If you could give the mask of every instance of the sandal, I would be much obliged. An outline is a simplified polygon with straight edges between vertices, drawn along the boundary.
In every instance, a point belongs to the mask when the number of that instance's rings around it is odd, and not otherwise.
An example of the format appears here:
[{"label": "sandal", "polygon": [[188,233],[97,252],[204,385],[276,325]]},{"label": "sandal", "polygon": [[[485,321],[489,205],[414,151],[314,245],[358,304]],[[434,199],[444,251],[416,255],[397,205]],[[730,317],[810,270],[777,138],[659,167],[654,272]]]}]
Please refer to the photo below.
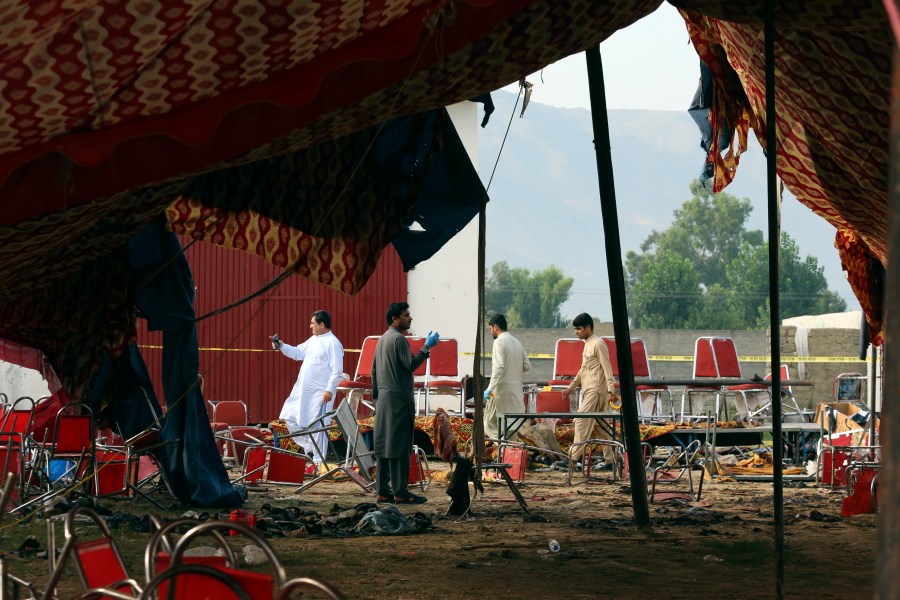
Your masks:
[{"label": "sandal", "polygon": [[376,498],[376,502],[379,503],[394,503],[396,498],[392,495],[384,496],[378,495]]}]

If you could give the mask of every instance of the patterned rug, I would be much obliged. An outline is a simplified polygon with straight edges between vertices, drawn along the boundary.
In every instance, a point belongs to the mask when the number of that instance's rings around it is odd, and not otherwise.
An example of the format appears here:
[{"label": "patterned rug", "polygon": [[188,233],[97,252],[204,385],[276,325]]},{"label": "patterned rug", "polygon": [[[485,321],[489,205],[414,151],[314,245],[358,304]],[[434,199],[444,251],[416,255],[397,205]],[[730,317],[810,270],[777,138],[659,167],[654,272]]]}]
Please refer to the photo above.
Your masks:
[{"label": "patterned rug", "polygon": [[[473,427],[473,419],[451,416],[450,423],[457,440],[457,452],[464,455],[466,443],[472,437]],[[294,440],[288,437],[289,431],[283,420],[275,420],[268,424],[274,435],[272,439],[266,441],[273,444],[277,438],[279,447],[287,450],[298,451],[299,447]],[[665,434],[680,428],[691,428],[691,425],[677,425],[672,422],[658,425],[640,425],[641,439],[645,441]],[[567,452],[574,439],[574,426],[570,424],[557,424],[555,428],[556,439],[562,452]],[[415,428],[431,438],[433,434],[435,416],[416,417]],[[374,429],[375,416],[358,420],[359,431],[364,434]],[[717,423],[718,429],[744,428],[742,423],[730,421]],[[538,440],[519,434],[523,441],[530,446],[545,447]],[[334,442],[342,439],[340,431],[335,427],[329,430],[329,439]],[[616,438],[621,437],[621,430],[617,423]]]}]

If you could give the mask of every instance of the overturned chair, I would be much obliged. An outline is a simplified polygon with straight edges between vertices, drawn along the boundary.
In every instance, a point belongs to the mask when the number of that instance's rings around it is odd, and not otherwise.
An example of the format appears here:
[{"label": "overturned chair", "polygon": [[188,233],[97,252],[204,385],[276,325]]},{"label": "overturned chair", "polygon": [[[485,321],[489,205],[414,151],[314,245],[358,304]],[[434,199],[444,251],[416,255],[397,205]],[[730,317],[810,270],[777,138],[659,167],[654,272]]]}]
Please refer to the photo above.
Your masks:
[{"label": "overturned chair", "polygon": [[[343,473],[356,483],[366,492],[371,492],[374,488],[374,470],[376,465],[373,451],[369,450],[359,429],[354,412],[347,398],[344,398],[333,413],[328,413],[320,419],[333,417],[335,426],[327,425],[327,429],[338,428],[346,444],[346,451],[344,459],[341,463],[299,487],[295,492],[299,493],[308,489],[320,482],[332,478],[339,473]],[[307,435],[316,431],[307,429],[293,435]]]},{"label": "overturned chair", "polygon": [[[650,502],[678,499],[683,499],[695,502],[700,501],[706,470],[702,454],[702,442],[698,439],[693,441],[679,451],[675,451],[658,466],[652,469],[652,475],[647,482],[651,484],[649,495]],[[657,492],[657,484],[673,485],[680,482],[688,484],[686,490],[672,490],[665,492]],[[700,470],[700,476],[695,491],[695,485],[693,471]]]}]

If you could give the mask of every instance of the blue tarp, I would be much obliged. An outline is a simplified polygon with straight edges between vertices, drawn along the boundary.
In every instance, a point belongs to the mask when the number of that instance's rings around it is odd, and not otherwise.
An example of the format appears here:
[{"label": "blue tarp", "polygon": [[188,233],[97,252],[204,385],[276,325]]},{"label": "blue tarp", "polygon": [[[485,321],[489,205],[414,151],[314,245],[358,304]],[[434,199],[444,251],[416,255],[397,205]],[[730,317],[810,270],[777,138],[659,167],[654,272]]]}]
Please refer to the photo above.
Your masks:
[{"label": "blue tarp", "polygon": [[[246,498],[245,488],[231,484],[216,446],[198,381],[200,371],[198,341],[193,304],[194,284],[178,238],[157,223],[146,227],[129,242],[128,250],[134,303],[140,315],[147,319],[149,330],[163,330],[163,386],[167,406],[157,455],[166,480],[177,499],[186,505],[209,507],[238,507]],[[109,400],[108,415],[127,439],[153,425],[160,406],[154,392],[146,366],[135,344],[115,360],[106,356],[92,388],[91,404],[97,407],[104,398]]]}]

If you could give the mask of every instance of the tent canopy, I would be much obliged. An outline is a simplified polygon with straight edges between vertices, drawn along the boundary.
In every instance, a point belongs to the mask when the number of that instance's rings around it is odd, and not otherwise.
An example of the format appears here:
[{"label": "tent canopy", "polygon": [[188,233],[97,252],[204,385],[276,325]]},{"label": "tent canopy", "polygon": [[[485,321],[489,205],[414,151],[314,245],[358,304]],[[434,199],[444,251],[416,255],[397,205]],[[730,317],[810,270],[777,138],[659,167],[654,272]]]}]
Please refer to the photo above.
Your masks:
[{"label": "tent canopy", "polygon": [[[349,0],[342,2],[235,0],[165,2],[93,0],[6,0],[0,8],[0,250],[5,267],[0,288],[0,335],[44,348],[69,389],[77,388],[74,369],[58,368],[89,348],[121,353],[134,334],[124,243],[149,222],[162,218],[171,229],[211,241],[210,213],[221,226],[217,243],[253,252],[275,263],[276,256],[302,257],[328,246],[304,275],[351,294],[359,289],[381,248],[397,236],[374,219],[363,234],[352,219],[333,218],[325,231],[315,224],[279,221],[291,194],[268,197],[232,193],[224,209],[196,190],[227,192],[222,174],[307,154],[398,116],[418,114],[494,90],[559,59],[592,46],[657,9],[661,0],[562,0],[553,3],[518,0]],[[776,3],[779,173],[796,198],[836,226],[842,259],[878,340],[882,327],[880,303],[881,267],[886,266],[888,137],[892,35],[882,5],[862,0],[813,0],[801,3]],[[711,117],[714,129],[734,128],[733,147],[713,149],[717,185],[722,188],[735,174],[742,142],[751,129],[766,148],[762,19],[763,1],[676,0],[694,46],[715,77]],[[261,230],[278,232],[263,243],[249,244],[230,227],[252,220]],[[329,214],[355,214],[357,196],[336,193]],[[334,180],[349,180],[357,163],[347,160],[334,169]],[[325,240],[342,240],[340,253]]]}]

